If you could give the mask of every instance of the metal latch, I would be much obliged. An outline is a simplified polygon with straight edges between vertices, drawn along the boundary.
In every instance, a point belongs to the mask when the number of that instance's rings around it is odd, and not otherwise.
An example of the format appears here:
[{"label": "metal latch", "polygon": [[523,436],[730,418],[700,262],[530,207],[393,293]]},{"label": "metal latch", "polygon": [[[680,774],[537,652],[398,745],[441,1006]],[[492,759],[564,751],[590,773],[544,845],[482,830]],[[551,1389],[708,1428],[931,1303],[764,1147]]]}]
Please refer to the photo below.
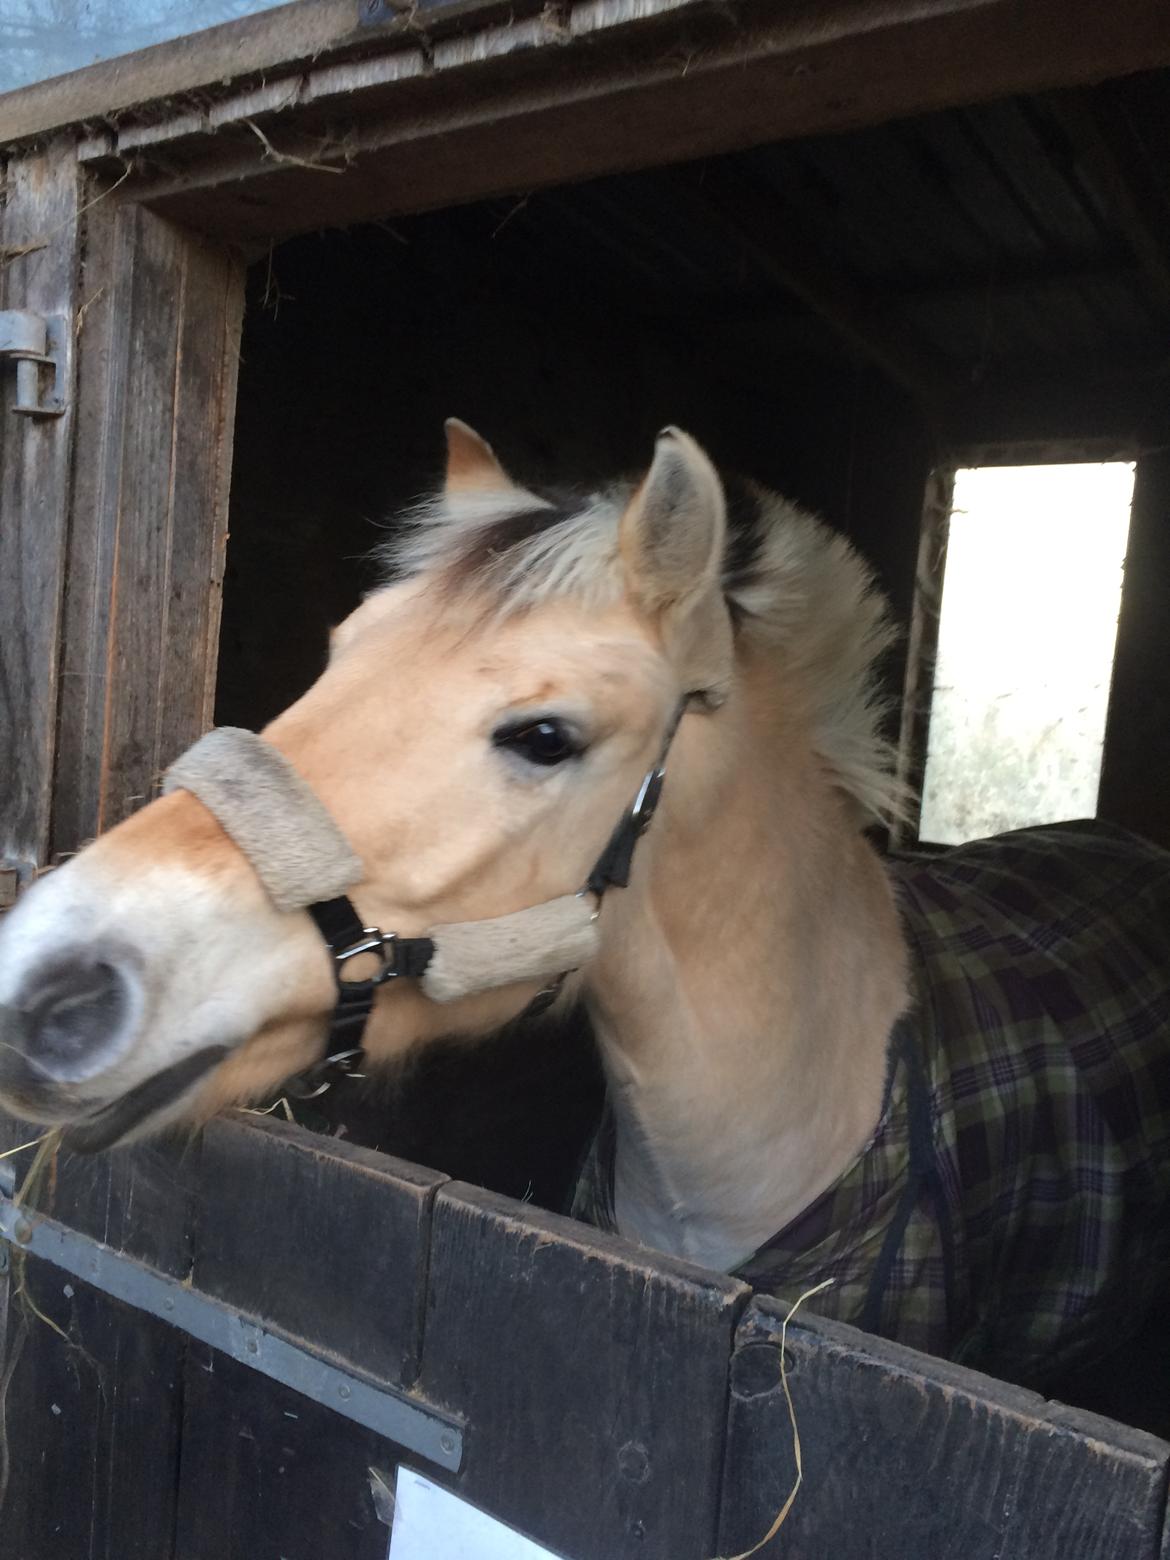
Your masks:
[{"label": "metal latch", "polygon": [[67,316],[58,314],[42,316],[27,310],[0,311],[0,360],[16,362],[16,395],[11,407],[12,411],[35,417],[54,417],[62,415],[66,409],[66,392],[69,381],[72,330]]}]

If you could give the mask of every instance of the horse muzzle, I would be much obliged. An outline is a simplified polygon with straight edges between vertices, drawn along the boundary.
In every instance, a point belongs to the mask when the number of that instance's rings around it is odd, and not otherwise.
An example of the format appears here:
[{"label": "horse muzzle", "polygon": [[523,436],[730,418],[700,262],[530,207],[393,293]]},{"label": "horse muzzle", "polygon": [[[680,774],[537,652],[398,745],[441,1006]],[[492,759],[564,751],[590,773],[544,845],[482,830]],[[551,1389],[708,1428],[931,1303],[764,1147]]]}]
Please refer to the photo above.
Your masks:
[{"label": "horse muzzle", "polygon": [[110,1069],[130,1046],[141,1001],[141,982],[129,961],[107,950],[80,948],[36,965],[23,979],[11,1005],[0,1009],[0,1089],[19,1084],[32,1089],[82,1085]]},{"label": "horse muzzle", "polygon": [[133,960],[111,949],[76,949],[35,966],[24,978],[13,1002],[0,1006],[0,1096],[21,1114],[54,1124],[67,1124],[66,1143],[81,1152],[110,1146],[181,1099],[229,1051],[226,1046],[208,1046],[112,1098],[102,1083],[134,1045],[143,1005],[141,981]]}]

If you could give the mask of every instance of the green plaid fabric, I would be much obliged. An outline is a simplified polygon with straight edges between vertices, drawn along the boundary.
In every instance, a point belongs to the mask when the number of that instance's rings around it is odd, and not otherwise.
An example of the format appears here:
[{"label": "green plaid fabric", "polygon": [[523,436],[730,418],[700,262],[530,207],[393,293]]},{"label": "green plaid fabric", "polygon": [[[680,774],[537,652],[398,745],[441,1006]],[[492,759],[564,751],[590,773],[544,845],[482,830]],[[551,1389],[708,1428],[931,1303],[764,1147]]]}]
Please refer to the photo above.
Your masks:
[{"label": "green plaid fabric", "polygon": [[[872,1139],[837,1182],[738,1270],[756,1288],[790,1301],[827,1277],[833,1286],[806,1302],[809,1309],[1021,1382],[1036,1384],[1123,1341],[1170,1278],[1170,856],[1108,824],[1089,823],[1024,830],[933,856],[890,858],[916,978],[916,1001],[891,1038],[890,1069],[881,1117]],[[612,1228],[613,1127],[604,1123],[578,1182],[573,1212]]]}]

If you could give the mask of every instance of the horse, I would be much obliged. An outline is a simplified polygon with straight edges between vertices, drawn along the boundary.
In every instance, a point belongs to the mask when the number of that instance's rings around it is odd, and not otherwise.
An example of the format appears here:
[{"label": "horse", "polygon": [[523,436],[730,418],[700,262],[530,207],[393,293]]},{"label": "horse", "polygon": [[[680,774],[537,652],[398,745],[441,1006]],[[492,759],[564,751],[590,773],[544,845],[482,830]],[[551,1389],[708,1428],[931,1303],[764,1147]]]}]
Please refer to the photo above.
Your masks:
[{"label": "horse", "polygon": [[63,1129],[65,1144],[92,1152],[271,1096],[296,1078],[318,1088],[340,1069],[376,1070],[443,1038],[472,1045],[543,1001],[586,1004],[604,1068],[608,1103],[575,1189],[574,1211],[637,1242],[789,1297],[827,1279],[812,1309],[1025,1380],[1101,1346],[1166,1270],[1170,1161],[1170,856],[1104,825],[1028,831],[934,856],[882,859],[872,828],[902,808],[879,670],[895,629],[870,571],[846,540],[774,492],[719,472],[693,438],[666,428],[643,475],[586,492],[518,485],[476,432],[452,419],[443,486],[404,517],[384,551],[385,579],[333,633],[321,678],[259,735],[214,731],[177,763],[164,793],[29,888],[0,926],[0,1102],[18,1115]]}]

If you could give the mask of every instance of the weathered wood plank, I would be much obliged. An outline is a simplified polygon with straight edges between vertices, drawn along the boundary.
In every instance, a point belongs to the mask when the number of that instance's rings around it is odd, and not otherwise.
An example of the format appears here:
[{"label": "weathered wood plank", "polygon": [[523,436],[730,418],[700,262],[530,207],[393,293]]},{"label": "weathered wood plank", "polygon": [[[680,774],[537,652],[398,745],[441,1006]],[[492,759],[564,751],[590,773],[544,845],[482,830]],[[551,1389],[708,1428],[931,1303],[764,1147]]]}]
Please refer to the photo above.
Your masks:
[{"label": "weathered wood plank", "polygon": [[[12,1453],[9,1484],[0,1514],[3,1553],[29,1560],[107,1560],[138,1555],[165,1560],[171,1552],[178,1478],[184,1338],[174,1330],[68,1277],[50,1264],[18,1256],[13,1259],[12,1297],[8,1309],[5,1351],[8,1380],[4,1411]],[[28,1196],[31,1211],[42,1210],[171,1274],[184,1275],[190,1267],[190,1213],[198,1156],[179,1145],[148,1145],[91,1159],[59,1154]],[[0,1121],[0,1145],[24,1143],[42,1130],[4,1116]],[[16,1160],[19,1186],[33,1158],[28,1151]],[[36,1311],[19,1294],[24,1283]]]},{"label": "weathered wood plank", "polygon": [[124,1307],[46,1263],[29,1258],[25,1279],[40,1316],[25,1308],[15,1293],[10,1308],[8,1346],[12,1375],[5,1405],[10,1457],[8,1490],[0,1510],[0,1549],[14,1560],[166,1560],[171,1555],[179,1461],[182,1352],[170,1327]]},{"label": "weathered wood plank", "polygon": [[[446,1177],[269,1119],[236,1117],[216,1121],[205,1133],[200,1226],[193,1272],[196,1285],[390,1386],[409,1385],[417,1374],[433,1200]],[[388,1535],[374,1513],[369,1469],[378,1467],[390,1488],[401,1450],[328,1409],[197,1345],[187,1364],[178,1554],[182,1560],[252,1560],[256,1555],[385,1557]]]},{"label": "weathered wood plank", "polygon": [[59,779],[53,814],[53,850],[67,853],[146,799],[163,767],[210,724],[226,532],[227,495],[243,292],[243,273],[236,259],[135,206],[111,204],[90,214],[84,289],[88,303],[82,330],[75,503],[65,624]]},{"label": "weathered wood plank", "polygon": [[[798,1319],[788,1328],[788,1379],[803,1454],[804,1484],[779,1534],[759,1551],[761,1559],[814,1560],[895,1555],[901,1560],[1119,1560],[1153,1560],[1158,1555],[1170,1460],[1170,1446],[1156,1438],[827,1321]],[[766,1534],[794,1484],[793,1435],[781,1379],[780,1334],[785,1307],[772,1300],[756,1300],[738,1330],[733,1360],[719,1555],[739,1555]]]},{"label": "weathered wood plank", "polygon": [[[71,443],[74,420],[72,383],[66,387],[71,408],[62,416],[44,419],[12,414],[12,367],[6,367],[0,382],[0,752],[3,756],[4,781],[0,788],[0,861],[19,867],[22,878],[47,860],[57,711],[58,645],[69,496]],[[78,168],[70,145],[56,144],[37,155],[8,162],[0,230],[0,308],[73,314],[78,260]]]},{"label": "weathered wood plank", "polygon": [[371,1491],[371,1468],[393,1489],[396,1450],[376,1435],[202,1345],[193,1345],[188,1358],[184,1394],[183,1456],[175,1560],[342,1560],[385,1560],[390,1537],[377,1512]]},{"label": "weathered wood plank", "polygon": [[[309,1133],[268,1118],[235,1117],[212,1122],[204,1136],[201,1214],[194,1274],[199,1287],[393,1385],[408,1385],[417,1375],[432,1201],[446,1177],[359,1147]],[[255,1195],[240,1196],[240,1187],[255,1188]]]},{"label": "weathered wood plank", "polygon": [[[1078,0],[954,0],[926,7],[903,0],[863,0],[741,7],[733,22],[722,8],[699,3],[671,7],[625,0],[619,5],[571,8],[567,24],[549,12],[541,46],[515,51],[508,25],[496,26],[443,53],[428,75],[370,87],[368,60],[355,61],[343,130],[337,117],[345,70],[326,60],[333,102],[313,108],[312,72],[301,103],[265,120],[266,147],[246,125],[170,146],[170,169],[142,179],[141,190],[157,208],[210,233],[255,240],[696,158],[773,140],[851,128],[954,105],[1102,79],[1170,62],[1170,38],[1162,0],[1122,0],[1121,11]],[[343,178],[320,173],[322,162],[344,172]],[[589,31],[576,19],[586,10],[595,20]]]},{"label": "weathered wood plank", "polygon": [[517,6],[498,0],[387,0],[387,22],[376,28],[360,27],[359,0],[301,0],[196,32],[5,94],[0,101],[0,142],[13,141],[63,125],[106,117],[148,102],[336,54],[344,56],[376,46],[389,36],[412,31],[418,12],[441,12],[443,21],[453,23],[484,13],[493,17]]},{"label": "weathered wood plank", "polygon": [[451,1184],[436,1197],[420,1388],[426,1396],[468,1417],[465,1470],[451,1484],[460,1494],[574,1560],[706,1560],[713,1552],[731,1333],[747,1287],[467,1186]]}]

